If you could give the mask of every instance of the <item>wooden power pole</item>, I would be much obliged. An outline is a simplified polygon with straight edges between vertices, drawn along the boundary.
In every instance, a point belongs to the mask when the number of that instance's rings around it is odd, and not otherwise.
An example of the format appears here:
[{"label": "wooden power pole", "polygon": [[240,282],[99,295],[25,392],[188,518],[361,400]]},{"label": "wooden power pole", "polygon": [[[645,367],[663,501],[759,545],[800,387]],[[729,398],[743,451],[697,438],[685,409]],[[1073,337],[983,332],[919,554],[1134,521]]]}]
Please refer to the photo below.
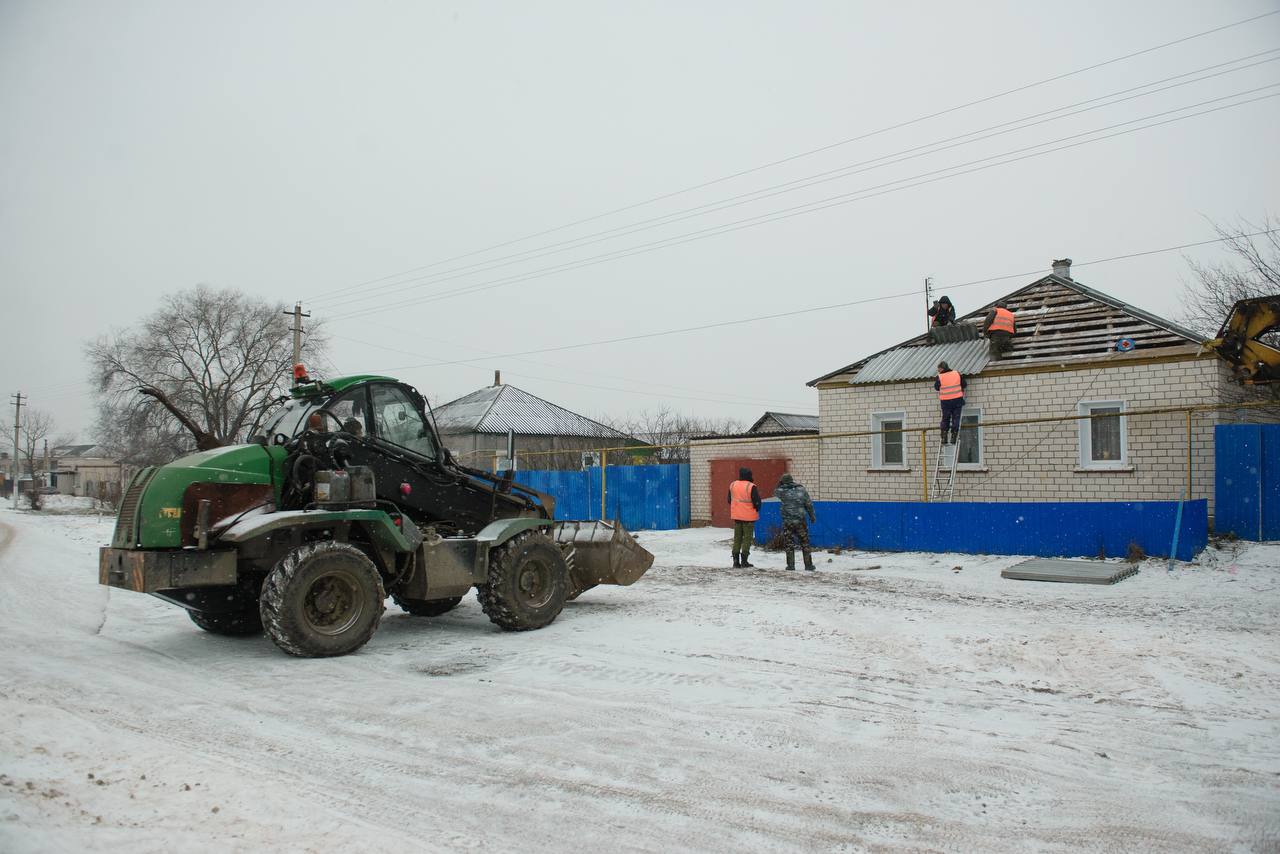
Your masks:
[{"label": "wooden power pole", "polygon": [[301,362],[302,335],[303,332],[302,319],[311,317],[309,312],[303,313],[301,302],[296,302],[293,311],[284,311],[284,314],[293,316],[293,324],[292,328],[293,336],[293,364],[295,365]]},{"label": "wooden power pole", "polygon": [[12,495],[13,507],[16,511],[18,505],[18,485],[20,472],[19,465],[19,454],[21,415],[24,395],[20,392],[10,396],[15,405],[14,440],[12,466]]}]

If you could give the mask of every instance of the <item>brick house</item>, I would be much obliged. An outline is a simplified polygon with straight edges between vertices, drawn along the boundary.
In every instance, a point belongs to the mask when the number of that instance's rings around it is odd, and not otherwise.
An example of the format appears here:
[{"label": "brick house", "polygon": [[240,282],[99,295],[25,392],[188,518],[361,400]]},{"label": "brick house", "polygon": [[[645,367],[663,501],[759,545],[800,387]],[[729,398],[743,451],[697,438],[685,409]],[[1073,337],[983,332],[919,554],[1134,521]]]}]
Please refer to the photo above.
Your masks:
[{"label": "brick house", "polygon": [[[1226,403],[1240,398],[1226,363],[1201,352],[1201,339],[1187,329],[1074,281],[1068,260],[1054,263],[1054,271],[1003,298],[1016,315],[1018,330],[1011,349],[996,360],[976,332],[989,306],[967,314],[942,335],[926,333],[832,371],[807,383],[819,392],[819,440],[796,438],[777,443],[692,448],[691,516],[695,524],[710,519],[711,490],[699,495],[700,473],[715,458],[746,454],[786,460],[788,469],[819,500],[921,501],[938,451],[939,406],[933,386],[937,362],[944,360],[968,378],[954,501],[1079,501],[1179,499],[1186,488],[1190,455],[1190,497],[1213,500],[1213,426],[1234,418],[1228,413],[1197,413],[1188,429],[1186,413],[1128,414],[1139,410]],[[1101,417],[1010,426],[984,426],[996,422],[1090,414]],[[874,431],[880,435],[844,436],[839,434]],[[928,428],[923,449],[918,428]]]}]

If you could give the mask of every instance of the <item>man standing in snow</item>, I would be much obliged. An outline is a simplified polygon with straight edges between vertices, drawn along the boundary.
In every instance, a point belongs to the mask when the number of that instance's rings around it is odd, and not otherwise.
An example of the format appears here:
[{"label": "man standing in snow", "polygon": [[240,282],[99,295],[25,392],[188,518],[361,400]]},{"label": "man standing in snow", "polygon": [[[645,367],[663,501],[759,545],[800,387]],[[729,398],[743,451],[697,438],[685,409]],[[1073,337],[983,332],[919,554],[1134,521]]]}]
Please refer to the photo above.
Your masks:
[{"label": "man standing in snow", "polygon": [[748,556],[754,535],[754,525],[759,516],[761,501],[758,490],[752,480],[753,475],[749,468],[739,467],[739,479],[730,484],[728,495],[731,517],[734,523],[733,554],[733,568],[749,568],[754,566],[748,562]]},{"label": "man standing in snow", "polygon": [[787,570],[795,571],[795,551],[797,547],[801,549],[805,570],[812,571],[816,569],[812,559],[807,524],[816,521],[816,514],[810,497],[804,486],[796,483],[790,474],[782,474],[774,494],[781,502],[782,533],[786,550]]}]

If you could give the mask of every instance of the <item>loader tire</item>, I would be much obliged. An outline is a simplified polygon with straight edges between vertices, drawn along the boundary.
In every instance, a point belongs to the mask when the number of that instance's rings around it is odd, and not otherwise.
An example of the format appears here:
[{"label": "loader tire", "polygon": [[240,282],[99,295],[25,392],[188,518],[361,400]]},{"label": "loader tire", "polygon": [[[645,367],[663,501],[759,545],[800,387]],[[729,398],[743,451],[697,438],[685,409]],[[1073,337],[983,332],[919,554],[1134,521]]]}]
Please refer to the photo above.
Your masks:
[{"label": "loader tire", "polygon": [[219,613],[188,611],[188,615],[195,624],[206,632],[227,636],[247,636],[261,634],[264,630],[259,610],[256,606],[250,610]]},{"label": "loader tire", "polygon": [[303,545],[291,551],[275,565],[264,583],[260,600],[261,619],[266,633],[279,648],[292,655],[303,657],[320,657],[344,655],[363,647],[377,629],[384,607],[385,592],[379,572],[371,560],[356,547],[343,543],[323,541]]},{"label": "loader tire", "polygon": [[563,608],[569,587],[567,565],[560,549],[546,534],[539,531],[525,531],[490,552],[487,584],[477,586],[477,596],[484,612],[493,623],[506,630],[529,630],[544,627],[553,621]]},{"label": "loader tire", "polygon": [[442,615],[456,608],[461,602],[463,597],[455,597],[432,600],[426,600],[403,598],[393,593],[392,599],[398,606],[410,615],[424,617],[434,617]]}]

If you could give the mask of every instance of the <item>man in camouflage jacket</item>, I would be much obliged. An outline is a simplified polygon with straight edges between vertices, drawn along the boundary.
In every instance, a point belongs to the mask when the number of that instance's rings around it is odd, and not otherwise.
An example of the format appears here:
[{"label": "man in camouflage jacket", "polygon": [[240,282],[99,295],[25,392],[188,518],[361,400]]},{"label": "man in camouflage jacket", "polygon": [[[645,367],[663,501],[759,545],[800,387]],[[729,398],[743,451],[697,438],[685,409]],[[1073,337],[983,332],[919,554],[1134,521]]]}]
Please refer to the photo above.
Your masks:
[{"label": "man in camouflage jacket", "polygon": [[817,568],[813,563],[808,534],[807,523],[817,521],[812,501],[805,487],[795,482],[790,474],[783,474],[774,493],[781,503],[782,533],[785,544],[788,570],[795,570],[795,549],[801,548],[805,570],[813,571]]}]

